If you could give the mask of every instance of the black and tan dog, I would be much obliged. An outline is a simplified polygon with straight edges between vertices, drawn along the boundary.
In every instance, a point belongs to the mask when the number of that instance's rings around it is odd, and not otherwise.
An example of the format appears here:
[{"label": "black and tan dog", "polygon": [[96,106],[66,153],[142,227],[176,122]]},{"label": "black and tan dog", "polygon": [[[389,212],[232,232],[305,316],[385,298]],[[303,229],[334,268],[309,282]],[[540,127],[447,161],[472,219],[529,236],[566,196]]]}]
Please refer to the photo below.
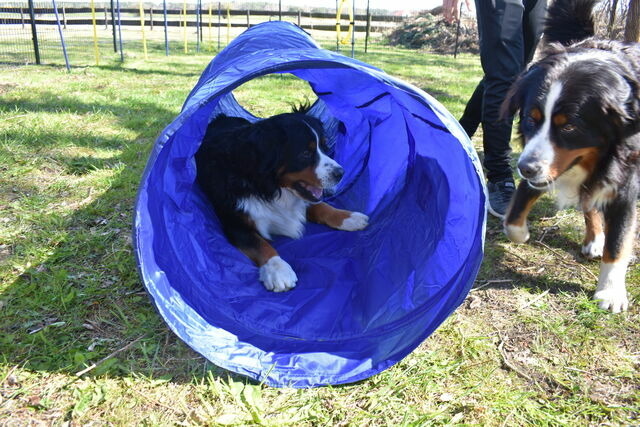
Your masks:
[{"label": "black and tan dog", "polygon": [[517,166],[522,179],[505,218],[505,232],[512,241],[522,243],[529,239],[526,218],[532,206],[543,192],[550,190],[556,193],[559,206],[576,206],[584,211],[586,232],[581,252],[588,257],[602,257],[600,274],[594,299],[598,300],[601,308],[617,312],[628,309],[628,300],[625,285],[625,275],[631,257],[636,225],[636,202],[639,189],[640,165],[640,48],[638,44],[594,39],[593,7],[595,0],[557,0],[549,7],[541,55],[515,82],[503,106],[505,115],[520,112],[519,131],[525,144]]},{"label": "black and tan dog", "polygon": [[325,138],[322,123],[317,119],[306,114],[306,107],[300,107],[289,113],[273,116],[253,123],[241,118],[219,115],[209,124],[201,146],[196,154],[197,182],[213,206],[228,240],[250,258],[259,268],[259,277],[266,289],[277,292],[289,290],[296,285],[297,277],[290,265],[282,259],[268,241],[274,234],[296,238],[302,237],[307,219],[339,230],[352,231],[363,229],[368,225],[368,217],[361,213],[336,209],[321,201],[324,191],[334,189],[344,174],[342,167],[321,150]]}]

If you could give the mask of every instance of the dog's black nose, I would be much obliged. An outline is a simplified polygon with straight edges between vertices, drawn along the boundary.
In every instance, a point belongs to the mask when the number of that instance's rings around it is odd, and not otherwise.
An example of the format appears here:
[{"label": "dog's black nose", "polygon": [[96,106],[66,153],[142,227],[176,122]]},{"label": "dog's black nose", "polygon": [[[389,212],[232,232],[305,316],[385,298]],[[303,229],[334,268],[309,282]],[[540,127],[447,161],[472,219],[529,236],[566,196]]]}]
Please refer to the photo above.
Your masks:
[{"label": "dog's black nose", "polygon": [[523,178],[527,179],[531,179],[537,177],[540,173],[542,169],[541,164],[535,161],[519,161],[518,164],[518,168]]},{"label": "dog's black nose", "polygon": [[344,169],[341,167],[337,167],[332,170],[331,175],[333,179],[335,182],[339,182],[342,178],[344,175]]}]

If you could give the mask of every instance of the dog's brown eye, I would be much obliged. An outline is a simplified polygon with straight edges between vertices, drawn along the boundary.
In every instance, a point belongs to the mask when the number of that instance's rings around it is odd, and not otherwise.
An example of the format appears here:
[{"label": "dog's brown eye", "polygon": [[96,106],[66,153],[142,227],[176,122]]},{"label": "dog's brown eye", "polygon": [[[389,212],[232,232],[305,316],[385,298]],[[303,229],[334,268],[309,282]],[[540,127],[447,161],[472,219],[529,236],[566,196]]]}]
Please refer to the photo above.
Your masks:
[{"label": "dog's brown eye", "polygon": [[568,133],[573,132],[578,128],[574,125],[570,124],[565,124],[561,129],[562,131]]},{"label": "dog's brown eye", "polygon": [[538,108],[535,108],[530,111],[529,118],[535,122],[536,122],[540,121],[542,117],[542,113],[541,112]]}]

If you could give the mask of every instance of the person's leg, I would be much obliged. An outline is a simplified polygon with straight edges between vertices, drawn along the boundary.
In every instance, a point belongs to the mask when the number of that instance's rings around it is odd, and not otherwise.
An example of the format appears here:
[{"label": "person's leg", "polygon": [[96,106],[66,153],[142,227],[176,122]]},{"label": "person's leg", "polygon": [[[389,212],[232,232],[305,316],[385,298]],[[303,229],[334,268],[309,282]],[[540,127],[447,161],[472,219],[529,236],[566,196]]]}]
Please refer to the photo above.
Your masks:
[{"label": "person's leg", "polygon": [[512,177],[510,162],[511,149],[510,145],[512,120],[500,120],[500,108],[510,86],[524,66],[523,16],[524,6],[521,0],[476,0],[479,27],[481,27],[480,38],[481,61],[485,75],[485,85],[482,114],[484,161],[488,181],[498,182]]},{"label": "person's leg", "polygon": [[474,135],[481,121],[482,113],[482,105],[484,93],[484,83],[482,79],[478,84],[471,97],[466,104],[464,112],[459,121],[465,131],[470,138]]},{"label": "person's leg", "polygon": [[544,20],[546,13],[547,0],[525,0],[525,8],[523,24],[524,47],[525,63],[526,65],[533,58],[537,45],[541,38],[544,25]]},{"label": "person's leg", "polygon": [[481,63],[484,71],[484,94],[482,106],[482,117],[484,162],[488,183],[490,212],[496,216],[503,217],[515,188],[511,167],[511,149],[510,145],[512,126],[512,118],[501,120],[500,108],[512,83],[524,66],[523,18],[525,8],[522,0],[476,0],[477,17],[479,30]]}]

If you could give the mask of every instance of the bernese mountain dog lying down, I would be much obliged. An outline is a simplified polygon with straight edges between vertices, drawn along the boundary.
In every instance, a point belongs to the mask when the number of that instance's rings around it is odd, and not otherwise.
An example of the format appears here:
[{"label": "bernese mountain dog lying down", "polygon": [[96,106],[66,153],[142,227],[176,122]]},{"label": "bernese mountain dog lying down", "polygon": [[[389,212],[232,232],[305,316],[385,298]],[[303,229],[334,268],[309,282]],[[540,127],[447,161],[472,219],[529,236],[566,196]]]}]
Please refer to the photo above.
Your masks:
[{"label": "bernese mountain dog lying down", "polygon": [[296,286],[297,275],[288,263],[282,259],[268,241],[274,235],[301,238],[306,220],[327,225],[335,229],[349,231],[361,230],[368,225],[368,217],[361,213],[337,209],[321,201],[324,191],[332,191],[344,174],[342,167],[321,150],[326,137],[320,120],[304,113],[308,107],[302,106],[289,113],[277,115],[252,123],[242,118],[218,115],[209,124],[201,146],[195,156],[197,171],[197,182],[213,206],[227,239],[259,267],[259,277],[266,289],[276,292],[286,291]]},{"label": "bernese mountain dog lying down", "polygon": [[522,243],[529,239],[526,218],[536,200],[547,190],[555,191],[560,207],[575,206],[584,212],[586,232],[581,252],[588,257],[602,257],[599,278],[594,298],[601,308],[619,312],[627,309],[629,304],[625,287],[625,275],[632,253],[636,224],[636,209],[640,172],[640,44],[593,39],[594,31],[592,12],[595,0],[557,0],[549,7],[544,34],[542,52],[513,85],[503,106],[503,114],[513,114],[519,110],[519,129],[524,147],[517,166],[522,178],[505,217],[505,232],[512,241]]}]

